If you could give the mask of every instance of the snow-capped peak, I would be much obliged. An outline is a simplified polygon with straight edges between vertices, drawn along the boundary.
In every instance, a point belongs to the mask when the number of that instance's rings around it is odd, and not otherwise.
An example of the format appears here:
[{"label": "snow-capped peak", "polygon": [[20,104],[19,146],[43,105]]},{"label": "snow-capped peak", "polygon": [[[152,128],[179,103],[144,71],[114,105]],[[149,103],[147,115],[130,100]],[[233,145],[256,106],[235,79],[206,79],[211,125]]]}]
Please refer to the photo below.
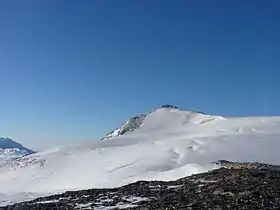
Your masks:
[{"label": "snow-capped peak", "polygon": [[32,151],[28,149],[19,143],[14,141],[9,137],[0,137],[0,148],[3,149],[11,149],[16,148],[20,150],[25,150],[29,152],[33,152]]},{"label": "snow-capped peak", "polygon": [[111,139],[109,138],[120,136],[133,131],[139,128],[142,124],[147,115],[148,115],[153,112],[162,109],[179,109],[179,107],[173,105],[167,104],[165,104],[154,110],[147,113],[142,114],[133,117],[128,120],[118,128],[107,134],[102,140],[107,139]]},{"label": "snow-capped peak", "polygon": [[25,147],[19,143],[14,141],[9,137],[0,137],[0,167],[4,165],[8,162],[16,158],[24,156],[35,152]]},{"label": "snow-capped peak", "polygon": [[190,110],[184,110],[176,106],[168,104],[165,104],[149,112],[133,117],[128,120],[118,128],[107,134],[102,140],[109,139],[127,134],[138,129],[139,128],[144,124],[146,118],[151,118],[151,116],[156,116],[157,121],[152,121],[153,125],[153,127],[163,123],[164,122],[165,122],[169,123],[172,117],[176,122],[176,114],[177,116],[181,115],[184,116],[183,122],[184,121],[190,121],[190,118],[192,118],[196,117],[198,121],[200,120],[202,124],[205,120],[207,121],[216,119],[221,118],[222,120],[222,117],[207,115],[201,112],[194,111]]}]

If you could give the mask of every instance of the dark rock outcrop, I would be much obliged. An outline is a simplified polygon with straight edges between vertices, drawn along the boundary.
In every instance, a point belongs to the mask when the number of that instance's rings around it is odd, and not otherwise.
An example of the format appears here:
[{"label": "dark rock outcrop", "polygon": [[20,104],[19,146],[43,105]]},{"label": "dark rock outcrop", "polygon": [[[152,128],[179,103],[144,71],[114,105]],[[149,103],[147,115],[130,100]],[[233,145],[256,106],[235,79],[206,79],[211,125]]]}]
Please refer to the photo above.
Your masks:
[{"label": "dark rock outcrop", "polygon": [[167,104],[163,105],[162,104],[161,108],[168,108],[179,109],[179,107],[173,105]]},{"label": "dark rock outcrop", "polygon": [[[143,210],[150,209],[160,210],[175,209],[235,209],[280,209],[280,171],[278,166],[256,163],[245,164],[225,161],[220,161],[219,164],[227,164],[227,166],[236,164],[243,167],[225,167],[205,173],[198,174],[172,181],[167,182],[159,181],[139,181],[119,188],[109,189],[94,189],[75,191],[69,191],[59,195],[54,195],[36,199],[32,201],[20,203],[2,208],[5,210],[56,209],[117,209],[121,208],[130,209],[139,209]],[[262,167],[265,165],[270,167]]]}]

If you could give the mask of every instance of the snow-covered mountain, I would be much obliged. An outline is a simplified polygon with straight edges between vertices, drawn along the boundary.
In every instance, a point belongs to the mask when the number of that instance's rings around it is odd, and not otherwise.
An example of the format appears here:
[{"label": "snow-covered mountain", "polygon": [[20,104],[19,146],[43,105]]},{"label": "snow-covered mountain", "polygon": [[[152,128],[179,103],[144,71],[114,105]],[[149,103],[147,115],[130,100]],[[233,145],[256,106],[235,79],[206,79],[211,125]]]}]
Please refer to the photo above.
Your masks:
[{"label": "snow-covered mountain", "polygon": [[[101,139],[104,140],[109,139],[113,137],[117,137],[133,131],[141,126],[144,120],[147,116],[148,115],[155,111],[154,110],[152,111],[147,113],[141,114],[137,116],[133,117],[128,120],[118,128],[114,129],[113,131],[109,133],[103,138]],[[171,105],[163,105],[159,108],[175,109],[179,109],[178,110],[181,108]],[[199,112],[202,114],[204,113]],[[196,113],[198,113],[197,111]]]},{"label": "snow-covered mountain", "polygon": [[116,187],[139,180],[170,180],[213,169],[217,167],[213,162],[220,160],[225,160],[245,162],[261,162],[280,165],[280,117],[234,117],[230,118],[205,114],[193,111],[186,111],[170,105],[166,105],[152,111],[130,119],[124,125],[110,133],[102,140],[70,145],[66,147],[58,147],[47,151],[36,153],[14,160],[0,169],[0,204],[4,205],[9,203],[64,191],[79,189]]},{"label": "snow-covered mountain", "polygon": [[11,138],[7,137],[0,137],[0,167],[12,160],[16,158],[17,158],[33,153],[33,151],[28,149],[22,145],[12,140]]}]

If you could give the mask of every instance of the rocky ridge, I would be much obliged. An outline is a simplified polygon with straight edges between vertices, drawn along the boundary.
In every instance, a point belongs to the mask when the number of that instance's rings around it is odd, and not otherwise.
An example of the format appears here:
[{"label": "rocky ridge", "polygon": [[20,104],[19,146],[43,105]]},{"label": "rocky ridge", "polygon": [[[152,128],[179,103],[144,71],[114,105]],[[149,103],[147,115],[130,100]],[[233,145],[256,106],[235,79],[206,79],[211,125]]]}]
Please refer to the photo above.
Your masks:
[{"label": "rocky ridge", "polygon": [[198,174],[172,181],[167,182],[159,181],[139,181],[119,188],[107,189],[94,189],[75,191],[69,191],[62,194],[39,198],[32,201],[20,203],[2,208],[4,210],[21,209],[19,210],[40,209],[139,209],[143,210],[148,209],[209,209],[280,209],[280,166],[271,165],[260,163],[239,163],[222,160],[216,162],[221,168],[201,174]]}]

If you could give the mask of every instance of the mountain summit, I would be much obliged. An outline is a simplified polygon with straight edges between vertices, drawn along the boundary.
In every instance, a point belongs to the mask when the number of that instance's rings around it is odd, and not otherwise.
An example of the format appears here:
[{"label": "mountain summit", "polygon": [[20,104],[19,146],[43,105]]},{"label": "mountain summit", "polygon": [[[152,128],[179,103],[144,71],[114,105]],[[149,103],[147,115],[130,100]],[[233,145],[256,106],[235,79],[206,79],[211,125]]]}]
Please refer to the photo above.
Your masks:
[{"label": "mountain summit", "polygon": [[[153,125],[151,126],[156,126],[157,124],[168,123],[172,122],[170,121],[174,121],[174,123],[180,122],[183,120],[185,124],[188,123],[192,123],[191,120],[199,120],[203,121],[201,123],[218,119],[223,119],[223,117],[214,116],[205,114],[204,113],[190,110],[184,110],[176,106],[168,104],[165,104],[147,113],[144,113],[133,117],[128,120],[118,128],[115,129],[106,135],[102,140],[110,139],[110,138],[124,135],[136,130],[142,126],[145,122],[146,122],[150,123],[145,119],[150,119],[156,117],[156,121],[152,121]],[[183,119],[178,119],[180,118],[185,118]]]},{"label": "mountain summit", "polygon": [[146,117],[153,112],[154,112],[161,109],[179,109],[179,107],[173,105],[167,104],[165,104],[154,110],[147,113],[141,114],[137,116],[132,117],[119,127],[120,128],[115,129],[106,135],[102,140],[109,139],[113,137],[115,137],[123,135],[127,133],[135,130],[139,128],[142,124]]}]

